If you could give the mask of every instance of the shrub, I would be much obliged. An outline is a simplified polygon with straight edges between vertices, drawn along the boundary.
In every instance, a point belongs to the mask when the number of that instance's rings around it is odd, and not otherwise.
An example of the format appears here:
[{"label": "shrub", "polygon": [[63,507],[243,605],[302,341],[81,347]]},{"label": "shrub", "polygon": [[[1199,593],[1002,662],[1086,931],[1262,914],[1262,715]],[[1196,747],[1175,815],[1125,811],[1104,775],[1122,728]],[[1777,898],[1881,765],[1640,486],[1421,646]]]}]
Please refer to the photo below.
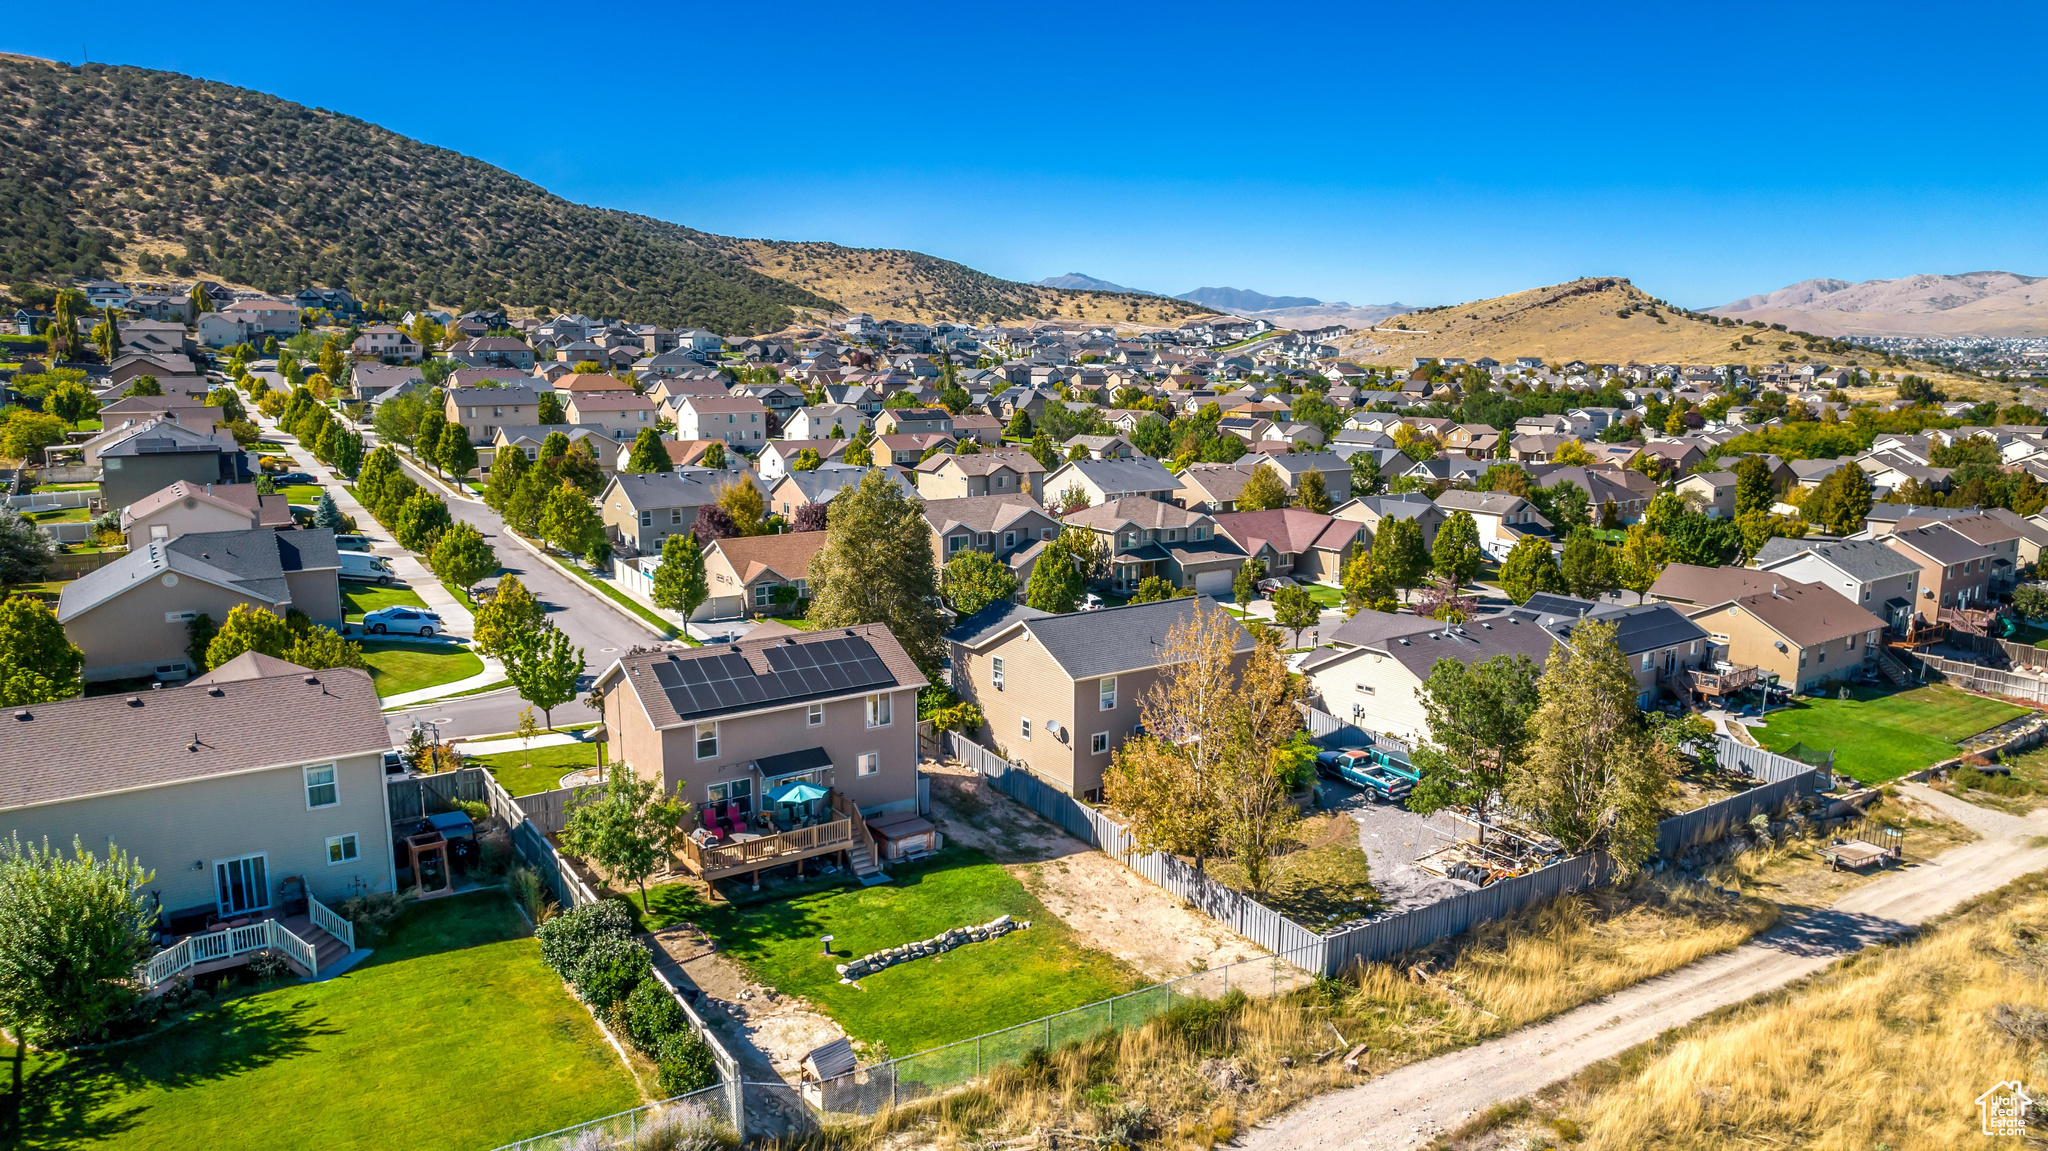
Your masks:
[{"label": "shrub", "polygon": [[649,975],[653,959],[646,948],[628,936],[607,934],[596,939],[582,954],[570,982],[577,995],[601,1014],[609,1011],[613,1004],[629,995]]},{"label": "shrub", "polygon": [[475,823],[480,824],[490,817],[492,813],[489,803],[483,801],[455,800],[454,804],[455,808],[461,811]]},{"label": "shrub", "polygon": [[513,897],[530,921],[538,928],[554,919],[557,908],[551,891],[537,870],[519,863],[511,867],[507,877],[507,885]]},{"label": "shrub", "polygon": [[334,908],[339,915],[353,924],[359,936],[358,943],[367,943],[382,937],[388,925],[402,914],[405,908],[403,896],[394,892],[377,893],[371,892],[347,898]]},{"label": "shrub", "polygon": [[606,900],[556,916],[538,928],[536,934],[544,962],[565,980],[572,979],[586,952],[601,938],[629,939],[634,927],[634,916],[630,906],[621,900]]},{"label": "shrub", "polygon": [[708,1110],[695,1104],[671,1107],[637,1130],[630,1145],[631,1151],[724,1151],[738,1146],[738,1140],[729,1126],[713,1118]]},{"label": "shrub", "polygon": [[665,1098],[682,1095],[715,1085],[719,1081],[716,1067],[709,1046],[693,1032],[685,1029],[668,1035],[661,1044],[657,1080],[658,1089]]},{"label": "shrub", "polygon": [[671,991],[658,980],[650,978],[641,981],[625,999],[625,1029],[634,1046],[650,1056],[657,1056],[669,1034],[688,1029],[687,1017]]}]

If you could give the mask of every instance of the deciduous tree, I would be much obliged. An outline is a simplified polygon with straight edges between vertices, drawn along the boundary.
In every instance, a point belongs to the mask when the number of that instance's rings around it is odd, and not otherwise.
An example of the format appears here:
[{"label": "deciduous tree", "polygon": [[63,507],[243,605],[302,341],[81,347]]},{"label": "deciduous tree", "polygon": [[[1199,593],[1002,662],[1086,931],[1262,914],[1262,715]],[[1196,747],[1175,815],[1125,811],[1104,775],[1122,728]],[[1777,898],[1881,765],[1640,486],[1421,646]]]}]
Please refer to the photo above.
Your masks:
[{"label": "deciduous tree", "polygon": [[1298,584],[1290,583],[1275,591],[1272,597],[1275,625],[1293,633],[1294,647],[1300,647],[1300,632],[1316,626],[1320,618],[1320,607],[1307,589]]},{"label": "deciduous tree", "polygon": [[545,623],[521,637],[503,656],[507,677],[523,700],[542,709],[546,725],[552,731],[551,708],[576,699],[577,682],[585,667],[584,650],[570,643],[567,636],[551,624]]},{"label": "deciduous tree", "polygon": [[1238,505],[1242,511],[1254,511],[1289,507],[1291,494],[1274,469],[1261,466],[1253,469],[1240,494]]},{"label": "deciduous tree", "polygon": [[84,692],[81,674],[84,658],[82,652],[68,640],[65,631],[48,606],[35,596],[15,595],[0,601],[0,706],[19,706],[69,698]]},{"label": "deciduous tree", "polygon": [[660,560],[652,576],[652,599],[658,607],[678,612],[687,619],[708,599],[708,584],[702,550],[695,534],[690,531],[670,535],[664,540]]},{"label": "deciduous tree", "polygon": [[1598,599],[1619,586],[1611,549],[1588,530],[1581,529],[1569,538],[1564,548],[1560,568],[1567,590],[1574,596],[1587,599]]},{"label": "deciduous tree", "polygon": [[465,595],[472,595],[474,586],[497,572],[500,563],[494,549],[477,528],[466,522],[457,522],[441,533],[428,558],[436,574],[463,589]]},{"label": "deciduous tree", "polygon": [[1429,738],[1415,748],[1411,759],[1422,776],[1409,799],[1410,809],[1424,815],[1451,806],[1467,807],[1480,825],[1480,842],[1484,843],[1488,814],[1526,750],[1530,738],[1529,723],[1538,703],[1538,669],[1525,655],[1496,656],[1469,666],[1456,659],[1438,659],[1418,695],[1428,718]]},{"label": "deciduous tree", "polygon": [[947,602],[960,617],[971,616],[990,604],[1014,599],[1017,591],[1017,579],[1007,564],[984,552],[968,550],[948,561],[942,574],[941,587]]},{"label": "deciduous tree", "polygon": [[516,576],[507,575],[497,585],[491,597],[476,609],[473,645],[481,653],[500,659],[541,627],[545,620],[545,608]]},{"label": "deciduous tree", "polygon": [[1373,562],[1390,584],[1405,596],[1409,590],[1419,585],[1428,569],[1431,554],[1424,549],[1422,527],[1414,518],[1382,518],[1372,549]]},{"label": "deciduous tree", "polygon": [[1526,536],[1514,545],[1501,565],[1499,582],[1502,589],[1515,604],[1524,604],[1537,592],[1560,592],[1566,589],[1555,554],[1549,541],[1538,536]]},{"label": "deciduous tree", "polygon": [[1461,510],[1452,514],[1439,529],[1432,551],[1432,570],[1455,588],[1462,588],[1474,578],[1480,569],[1483,556],[1480,546],[1476,522],[1469,512]]},{"label": "deciduous tree", "polygon": [[879,472],[871,472],[833,500],[827,543],[812,560],[810,579],[814,595],[807,617],[820,627],[845,627],[871,623],[884,623],[929,678],[938,678],[946,621],[942,611],[929,530],[918,503]]},{"label": "deciduous tree", "polygon": [[75,838],[69,858],[45,842],[25,844],[12,837],[0,843],[0,1013],[21,1041],[52,1047],[97,1038],[126,1013],[138,993],[134,972],[153,950],[148,926],[155,913],[144,892],[155,876],[111,842],[104,858],[88,851]]}]

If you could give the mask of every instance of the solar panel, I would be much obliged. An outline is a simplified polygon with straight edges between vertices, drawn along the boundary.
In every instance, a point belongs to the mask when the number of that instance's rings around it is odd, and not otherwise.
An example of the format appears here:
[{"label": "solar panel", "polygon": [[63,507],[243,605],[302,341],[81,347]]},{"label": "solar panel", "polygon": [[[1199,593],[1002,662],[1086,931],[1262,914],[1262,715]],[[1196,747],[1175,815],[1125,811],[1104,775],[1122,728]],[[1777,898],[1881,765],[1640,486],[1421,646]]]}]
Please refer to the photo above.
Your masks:
[{"label": "solar panel", "polygon": [[894,676],[866,639],[835,637],[803,644],[778,644],[760,650],[770,670],[758,673],[746,657],[731,651],[689,659],[670,659],[654,665],[655,677],[679,715],[708,715],[825,694],[834,694],[895,682]]}]

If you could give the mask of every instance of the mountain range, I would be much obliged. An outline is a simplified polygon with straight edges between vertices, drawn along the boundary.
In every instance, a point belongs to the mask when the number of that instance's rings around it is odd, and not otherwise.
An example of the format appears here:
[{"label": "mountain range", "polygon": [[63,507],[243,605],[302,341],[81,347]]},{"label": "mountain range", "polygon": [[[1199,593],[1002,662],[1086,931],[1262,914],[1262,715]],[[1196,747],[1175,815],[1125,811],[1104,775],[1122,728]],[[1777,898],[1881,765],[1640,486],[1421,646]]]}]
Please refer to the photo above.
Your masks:
[{"label": "mountain range", "polygon": [[[1326,302],[1303,296],[1270,296],[1253,290],[1228,287],[1202,287],[1170,298],[1201,305],[1216,312],[1266,320],[1280,327],[1304,329],[1338,325],[1369,328],[1384,319],[1413,310],[1408,305],[1398,304],[1354,306],[1342,301]],[[1143,289],[1130,288],[1082,273],[1072,272],[1035,281],[1035,285],[1052,288],[1160,295]]]},{"label": "mountain range", "polygon": [[578,312],[729,333],[764,332],[860,309],[881,317],[998,321],[1040,318],[1172,325],[1207,312],[1199,305],[1147,295],[1048,288],[1008,281],[923,253],[726,237],[642,215],[573,203],[505,170],[344,115],[181,74],[123,66],[62,64],[0,53],[0,286],[50,285],[106,275],[202,277],[275,293],[313,286],[344,287],[368,302]]},{"label": "mountain range", "polygon": [[1757,321],[1828,336],[1972,336],[2005,337],[2048,336],[2048,279],[2000,271],[1983,271],[1952,275],[1931,274],[1853,282],[1836,279],[1812,279],[1707,310],[1709,314],[1750,322]]}]

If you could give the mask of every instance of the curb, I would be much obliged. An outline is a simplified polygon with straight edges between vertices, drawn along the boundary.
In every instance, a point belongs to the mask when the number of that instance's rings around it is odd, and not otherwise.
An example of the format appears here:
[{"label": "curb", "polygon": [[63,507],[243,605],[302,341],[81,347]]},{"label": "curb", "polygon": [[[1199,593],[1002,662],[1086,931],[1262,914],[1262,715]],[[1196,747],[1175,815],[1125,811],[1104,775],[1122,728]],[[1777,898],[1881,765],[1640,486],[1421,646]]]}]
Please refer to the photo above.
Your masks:
[{"label": "curb", "polygon": [[585,590],[588,595],[657,638],[661,642],[678,642],[664,632],[657,632],[646,620],[595,588],[590,587],[583,577],[570,570],[508,526],[502,534],[512,539],[528,551]]}]

